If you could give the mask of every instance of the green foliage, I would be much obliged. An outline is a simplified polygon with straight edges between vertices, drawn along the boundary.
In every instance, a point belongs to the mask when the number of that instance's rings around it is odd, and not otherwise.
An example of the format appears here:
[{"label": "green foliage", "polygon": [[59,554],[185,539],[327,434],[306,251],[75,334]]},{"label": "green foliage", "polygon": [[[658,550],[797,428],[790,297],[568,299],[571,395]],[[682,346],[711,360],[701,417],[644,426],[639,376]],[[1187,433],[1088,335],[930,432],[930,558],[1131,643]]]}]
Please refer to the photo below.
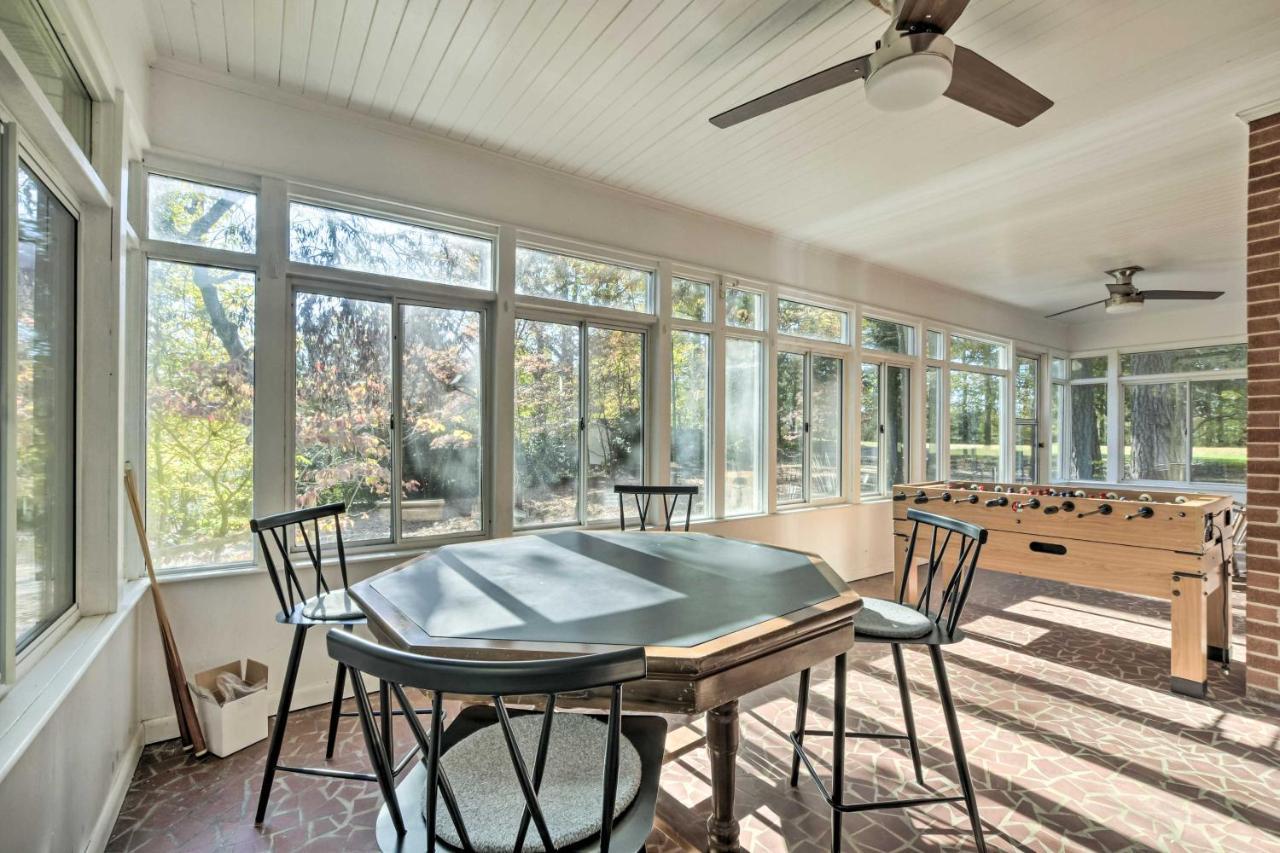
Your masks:
[{"label": "green foliage", "polygon": [[611,307],[636,311],[648,311],[651,274],[645,271],[528,248],[520,247],[517,251],[516,290],[520,294],[564,300],[590,305]]}]

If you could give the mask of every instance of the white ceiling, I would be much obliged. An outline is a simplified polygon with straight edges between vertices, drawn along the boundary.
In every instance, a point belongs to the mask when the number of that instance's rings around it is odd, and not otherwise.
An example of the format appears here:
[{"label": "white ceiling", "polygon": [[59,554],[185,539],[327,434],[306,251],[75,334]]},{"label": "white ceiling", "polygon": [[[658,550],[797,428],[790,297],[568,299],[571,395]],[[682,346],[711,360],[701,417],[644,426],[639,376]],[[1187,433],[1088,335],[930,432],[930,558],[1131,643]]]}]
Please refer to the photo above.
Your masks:
[{"label": "white ceiling", "polygon": [[[870,108],[857,82],[726,131],[707,124],[709,115],[837,62],[869,52],[889,19],[864,0],[208,0],[146,0],[158,53],[283,88],[677,204],[759,226],[1046,313],[1102,297],[1101,269],[1133,262],[1149,268],[1139,286],[1226,289],[1235,300],[1243,294],[1245,130],[1235,113],[1276,97],[1280,68],[1280,3],[1275,0],[973,0],[950,34],[1056,100],[1056,107],[1020,130],[945,100],[912,113],[887,115]],[[1095,309],[1070,316],[1084,322],[1101,314]]]}]

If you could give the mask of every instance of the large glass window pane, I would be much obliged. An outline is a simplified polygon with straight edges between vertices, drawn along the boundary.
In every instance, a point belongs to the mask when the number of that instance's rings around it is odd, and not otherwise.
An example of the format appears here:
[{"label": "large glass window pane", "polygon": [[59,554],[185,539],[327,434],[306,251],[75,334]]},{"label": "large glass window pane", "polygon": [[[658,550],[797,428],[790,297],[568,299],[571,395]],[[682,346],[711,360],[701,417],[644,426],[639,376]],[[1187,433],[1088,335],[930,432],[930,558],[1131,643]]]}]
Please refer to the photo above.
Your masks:
[{"label": "large glass window pane", "polygon": [[1015,376],[1015,419],[1033,421],[1038,419],[1037,405],[1038,395],[1038,371],[1039,363],[1038,359],[1020,356],[1017,360],[1017,370]]},{"label": "large glass window pane", "polygon": [[1093,356],[1092,357],[1074,358],[1070,360],[1069,373],[1069,379],[1105,378],[1108,374],[1108,356]]},{"label": "large glass window pane", "polygon": [[928,480],[940,479],[939,453],[940,449],[942,420],[940,416],[941,392],[941,367],[928,367],[925,371],[925,393],[926,397],[925,424],[925,448],[926,452],[924,477]]},{"label": "large glass window pane", "polygon": [[1054,356],[1051,361],[1052,378],[1057,379],[1067,379],[1067,360],[1063,358]]},{"label": "large glass window pane", "polygon": [[931,329],[927,331],[927,357],[932,359],[941,360],[946,359],[946,351],[944,343],[944,336],[942,332]]},{"label": "large glass window pane", "polygon": [[1034,483],[1037,479],[1036,463],[1037,457],[1036,446],[1038,439],[1038,427],[1037,423],[1019,422],[1015,426],[1014,464],[1013,481],[1019,483]]},{"label": "large glass window pane", "polygon": [[253,505],[254,309],[256,276],[242,271],[154,260],[148,265],[147,434],[146,512],[148,532],[158,569],[243,563],[253,559],[248,523]]},{"label": "large glass window pane", "polygon": [[148,178],[149,238],[245,253],[256,251],[256,196],[251,193],[203,184],[151,173]]},{"label": "large glass window pane", "polygon": [[883,490],[887,491],[895,484],[907,483],[910,479],[908,461],[910,410],[910,367],[885,364],[882,396],[884,405],[883,453],[886,466]]},{"label": "large glass window pane", "polygon": [[727,338],[725,342],[725,490],[725,513],[730,516],[756,513],[762,511],[763,447],[764,346],[761,341]]},{"label": "large glass window pane", "polygon": [[842,343],[848,341],[848,315],[844,312],[785,299],[778,299],[778,310],[777,329],[779,333],[812,339]]},{"label": "large glass window pane", "polygon": [[402,307],[401,404],[401,535],[407,537],[446,535],[479,531],[482,527],[483,435],[481,314],[477,311],[410,305]]},{"label": "large glass window pane", "polygon": [[1107,476],[1107,389],[1105,384],[1070,385],[1070,461],[1065,479],[1104,480]]},{"label": "large glass window pane", "polygon": [[675,485],[697,485],[700,490],[692,504],[692,516],[703,517],[707,516],[707,489],[709,481],[710,444],[711,364],[711,336],[703,333],[677,330],[672,332],[671,478]]},{"label": "large glass window pane", "polygon": [[1124,387],[1124,479],[1185,481],[1187,477],[1187,382],[1128,385]]},{"label": "large glass window pane", "polygon": [[391,535],[392,465],[392,311],[390,303],[298,291],[295,295],[295,410],[294,471],[296,504],[303,508],[341,501],[348,509],[342,520],[344,541],[352,542],[389,539]]},{"label": "large glass window pane", "polygon": [[592,326],[587,329],[588,409],[586,423],[587,479],[587,501],[588,519],[615,518],[618,510],[618,500],[612,491],[615,484],[640,484],[643,480],[644,334],[640,333]]},{"label": "large glass window pane", "polygon": [[521,319],[517,319],[515,326],[515,486],[514,516],[516,527],[576,522],[578,518],[578,480],[580,464],[580,328],[576,325]]},{"label": "large glass window pane", "polygon": [[804,356],[796,353],[782,352],[777,357],[777,467],[776,475],[777,503],[781,504],[802,501],[804,497],[803,488],[805,403]]},{"label": "large glass window pane", "polygon": [[1246,345],[1242,343],[1136,353],[1125,353],[1120,356],[1121,375],[1148,375],[1185,372],[1202,372],[1239,369],[1246,368]]},{"label": "large glass window pane", "polygon": [[1004,367],[1008,348],[1004,345],[960,335],[952,334],[950,341],[950,360],[957,363],[992,368]]},{"label": "large glass window pane", "polygon": [[914,326],[863,316],[861,323],[861,346],[866,349],[914,355],[916,351],[915,337],[916,331]]},{"label": "large glass window pane", "polygon": [[999,479],[1001,432],[1002,378],[995,375],[953,369],[950,373],[950,475],[952,479],[976,481],[994,481]]},{"label": "large glass window pane", "polygon": [[1210,483],[1245,483],[1247,404],[1246,379],[1228,380],[1194,381],[1190,383],[1190,397],[1192,424],[1192,460],[1191,481]]},{"label": "large glass window pane", "polygon": [[92,102],[86,88],[53,27],[36,0],[15,0],[0,4],[0,27],[75,141],[86,155],[90,154],[90,143],[92,116]]},{"label": "large glass window pane", "polygon": [[754,291],[727,288],[725,292],[726,313],[725,320],[726,324],[734,327],[757,330],[764,330],[763,302],[762,295]]},{"label": "large glass window pane", "polygon": [[1062,444],[1065,431],[1065,400],[1066,386],[1055,382],[1052,386],[1051,406],[1050,439],[1050,477],[1054,480],[1064,480]]},{"label": "large glass window pane", "polygon": [[881,493],[880,458],[881,411],[880,392],[881,388],[880,377],[881,366],[876,363],[863,363],[861,367],[860,420],[860,488],[862,496]]},{"label": "large glass window pane", "polygon": [[811,358],[809,433],[810,451],[810,470],[809,499],[837,497],[841,494],[842,409],[843,359],[815,354]]},{"label": "large glass window pane", "polygon": [[672,281],[672,313],[674,317],[694,321],[708,323],[712,321],[712,313],[711,286],[704,282],[675,277]]},{"label": "large glass window pane", "polygon": [[295,262],[471,288],[491,290],[493,242],[484,238],[447,232],[418,225],[298,202],[290,202],[290,259]]},{"label": "large glass window pane", "polygon": [[20,650],[75,603],[75,358],[76,220],[37,177],[20,165],[17,178],[18,273],[16,283],[16,325],[0,334],[0,340],[12,333],[16,359],[16,382],[14,387],[15,491],[10,505],[16,507],[16,642]]},{"label": "large glass window pane", "polygon": [[517,247],[516,293],[641,312],[650,312],[650,290],[653,273],[643,270],[524,247]]}]

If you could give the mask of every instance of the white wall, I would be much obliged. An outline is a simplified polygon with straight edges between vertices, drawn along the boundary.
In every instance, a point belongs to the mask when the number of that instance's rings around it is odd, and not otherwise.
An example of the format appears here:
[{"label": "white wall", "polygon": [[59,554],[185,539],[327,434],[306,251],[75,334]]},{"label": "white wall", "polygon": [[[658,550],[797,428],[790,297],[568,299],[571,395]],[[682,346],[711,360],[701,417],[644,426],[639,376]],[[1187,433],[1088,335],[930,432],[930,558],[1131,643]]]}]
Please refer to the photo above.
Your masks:
[{"label": "white wall", "polygon": [[1148,306],[1136,314],[1100,319],[1094,322],[1074,324],[1069,327],[1068,338],[1071,353],[1120,347],[1161,346],[1183,342],[1197,342],[1221,338],[1244,340],[1246,333],[1246,309],[1243,301],[1215,302],[1201,304],[1185,303],[1172,308]]},{"label": "white wall", "polygon": [[[854,258],[812,248],[762,231],[651,200],[439,138],[193,68],[165,63],[153,70],[149,133],[153,148],[166,154],[247,172],[309,182],[370,197],[404,203],[701,266],[748,278],[790,285],[1016,339],[1065,347],[1065,327],[1010,305],[989,301]],[[269,664],[274,686],[282,675],[292,631],[274,623],[275,599],[264,573],[166,583],[164,592],[191,671],[250,656]],[[820,553],[842,576],[851,579],[891,570],[891,504],[882,502],[796,511],[773,516],[713,522],[698,529]],[[144,632],[140,647],[139,709],[148,726],[147,740],[173,736],[175,730],[157,640]],[[328,701],[333,668],[325,656],[322,632],[311,635],[299,680],[297,705]],[[363,577],[388,566],[388,562],[353,565],[352,578]]]}]

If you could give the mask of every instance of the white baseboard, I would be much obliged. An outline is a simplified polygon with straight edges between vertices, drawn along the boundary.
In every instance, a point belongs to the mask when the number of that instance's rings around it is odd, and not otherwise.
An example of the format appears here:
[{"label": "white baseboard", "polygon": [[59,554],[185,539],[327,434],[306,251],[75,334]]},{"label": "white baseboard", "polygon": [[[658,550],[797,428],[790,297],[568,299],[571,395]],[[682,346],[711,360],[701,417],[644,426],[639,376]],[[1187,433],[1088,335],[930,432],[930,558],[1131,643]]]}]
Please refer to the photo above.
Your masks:
[{"label": "white baseboard", "polygon": [[[333,681],[295,687],[292,706],[294,711],[329,703],[332,699]],[[179,736],[176,714],[170,714],[165,716],[142,721],[143,738],[146,745],[174,739]],[[279,701],[279,694],[272,692],[269,699],[269,705],[274,711]],[[376,681],[366,678],[366,687],[372,690],[376,685]],[[350,685],[345,694],[351,696]]]},{"label": "white baseboard", "polygon": [[108,790],[108,794],[84,848],[85,853],[102,853],[109,840],[130,785],[144,746],[144,725],[137,726],[116,767]]}]

